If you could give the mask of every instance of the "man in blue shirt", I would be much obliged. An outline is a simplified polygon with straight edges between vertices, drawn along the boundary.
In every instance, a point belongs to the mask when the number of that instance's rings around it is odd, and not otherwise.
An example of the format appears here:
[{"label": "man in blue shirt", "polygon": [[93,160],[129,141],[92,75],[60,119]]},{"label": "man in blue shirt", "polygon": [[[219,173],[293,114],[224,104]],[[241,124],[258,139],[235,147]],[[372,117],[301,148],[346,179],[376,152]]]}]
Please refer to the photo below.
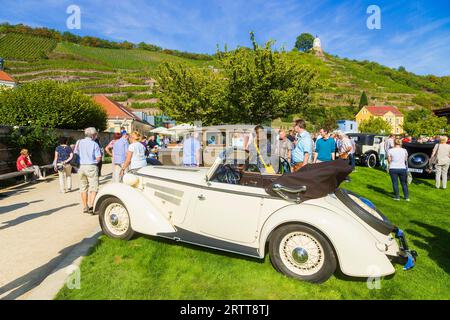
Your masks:
[{"label": "man in blue shirt", "polygon": [[[121,138],[114,140],[107,146],[105,150],[108,154],[112,156],[113,160],[113,182],[119,183],[122,179],[120,173],[122,169],[122,166],[126,159],[128,148],[129,147],[128,134],[122,132]],[[112,148],[112,153],[111,151]]]},{"label": "man in blue shirt", "polygon": [[316,149],[314,155],[314,163],[326,162],[335,160],[336,144],[333,138],[330,137],[328,130],[321,128],[320,133],[321,138],[316,140]]},{"label": "man in blue shirt", "polygon": [[85,131],[85,138],[77,142],[75,149],[75,153],[79,155],[80,165],[78,172],[80,180],[80,187],[83,209],[83,213],[89,213],[93,214],[93,204],[98,191],[99,184],[98,169],[97,164],[101,161],[102,157],[100,147],[94,140],[94,138],[97,134],[97,130],[94,128],[87,128]]},{"label": "man in blue shirt", "polygon": [[292,153],[292,157],[293,171],[296,172],[300,170],[304,166],[308,164],[311,158],[312,154],[312,148],[313,142],[310,133],[306,129],[306,123],[304,119],[295,120],[294,129],[298,136],[298,139],[295,147]]},{"label": "man in blue shirt", "polygon": [[189,135],[185,140],[183,144],[183,165],[185,166],[196,167],[200,166],[201,160],[201,145],[198,139],[198,134],[196,133],[194,134],[189,134]]}]

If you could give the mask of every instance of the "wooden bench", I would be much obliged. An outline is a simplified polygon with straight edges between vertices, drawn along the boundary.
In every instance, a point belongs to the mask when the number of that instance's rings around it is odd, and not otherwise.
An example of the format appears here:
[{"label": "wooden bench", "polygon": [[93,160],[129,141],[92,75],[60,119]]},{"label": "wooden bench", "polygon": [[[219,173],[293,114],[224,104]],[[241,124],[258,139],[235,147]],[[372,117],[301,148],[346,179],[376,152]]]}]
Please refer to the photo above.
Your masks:
[{"label": "wooden bench", "polygon": [[54,170],[54,166],[53,164],[49,164],[49,165],[40,166],[40,169],[42,173],[42,175],[45,179],[47,172],[47,170]]},{"label": "wooden bench", "polygon": [[[33,174],[33,172],[23,171],[19,171],[21,172],[14,172],[3,174],[0,175],[0,181],[5,180],[11,179],[22,176],[24,177],[25,182],[28,182],[28,176],[31,174]],[[42,166],[39,167],[42,173],[42,176],[45,178],[47,174],[47,170],[53,170],[53,164],[51,164]]]},{"label": "wooden bench", "polygon": [[16,172],[8,173],[0,175],[0,181],[5,180],[12,179],[17,177],[24,176],[24,179],[26,183],[28,180],[28,175],[33,174],[33,172],[30,172],[22,171],[20,172]]}]

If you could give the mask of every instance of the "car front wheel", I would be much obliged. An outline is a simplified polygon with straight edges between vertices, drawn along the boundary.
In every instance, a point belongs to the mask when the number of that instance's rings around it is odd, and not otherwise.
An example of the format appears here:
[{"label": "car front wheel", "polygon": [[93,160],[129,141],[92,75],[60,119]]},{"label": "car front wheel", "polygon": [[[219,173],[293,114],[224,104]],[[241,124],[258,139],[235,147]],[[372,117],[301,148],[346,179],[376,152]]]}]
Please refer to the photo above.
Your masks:
[{"label": "car front wheel", "polygon": [[99,219],[102,230],[104,234],[111,238],[125,240],[129,240],[133,237],[134,233],[131,227],[131,222],[129,214],[124,204],[117,198],[111,197],[103,201],[99,209],[100,213],[99,215]]},{"label": "car front wheel", "polygon": [[289,224],[281,227],[275,230],[269,243],[271,261],[276,270],[286,275],[297,279],[314,283],[322,283],[329,279],[335,271],[337,266],[337,260],[333,249],[330,243],[323,235],[314,229],[304,225],[298,224]]},{"label": "car front wheel", "polygon": [[377,158],[376,154],[372,153],[368,155],[366,162],[367,167],[371,168],[375,168],[377,165]]}]

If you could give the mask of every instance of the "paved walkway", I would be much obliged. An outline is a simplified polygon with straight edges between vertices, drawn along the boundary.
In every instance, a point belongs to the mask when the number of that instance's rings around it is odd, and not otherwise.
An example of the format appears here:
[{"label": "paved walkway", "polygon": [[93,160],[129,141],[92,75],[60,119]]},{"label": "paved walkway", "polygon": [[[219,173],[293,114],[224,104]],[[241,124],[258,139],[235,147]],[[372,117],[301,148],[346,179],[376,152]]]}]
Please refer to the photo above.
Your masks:
[{"label": "paved walkway", "polygon": [[[51,176],[45,181],[34,184],[29,184],[0,191],[0,299],[26,299],[32,289],[38,286],[63,260],[67,265],[67,258],[72,251],[70,258],[75,260],[80,257],[73,256],[73,249],[80,243],[90,237],[98,228],[98,217],[82,213],[78,184],[78,176],[74,175],[74,190],[70,193],[62,195],[59,191],[59,185],[57,176]],[[101,183],[105,183],[111,180],[111,165],[104,165]]]}]

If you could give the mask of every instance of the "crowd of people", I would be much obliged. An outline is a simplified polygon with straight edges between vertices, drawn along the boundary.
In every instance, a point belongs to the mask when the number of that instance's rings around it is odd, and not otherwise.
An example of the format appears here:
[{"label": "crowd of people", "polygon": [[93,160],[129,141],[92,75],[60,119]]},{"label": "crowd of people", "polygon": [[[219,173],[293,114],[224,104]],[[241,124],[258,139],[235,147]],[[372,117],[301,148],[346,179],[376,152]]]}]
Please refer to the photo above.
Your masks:
[{"label": "crowd of people", "polygon": [[[53,165],[58,174],[61,193],[71,192],[72,188],[72,173],[76,171],[79,176],[83,213],[93,213],[93,204],[98,191],[104,152],[112,158],[113,170],[113,182],[120,183],[124,175],[130,170],[137,170],[148,165],[162,165],[158,160],[158,154],[161,147],[166,147],[170,140],[155,136],[145,137],[138,132],[129,133],[123,128],[103,150],[98,139],[98,131],[94,128],[86,128],[84,139],[78,140],[75,145],[69,145],[69,139],[62,136],[55,151]],[[343,159],[355,170],[355,142],[341,131],[330,132],[327,128],[322,128],[315,134],[308,133],[306,120],[300,119],[295,121],[293,128],[289,130],[281,129],[277,131],[275,139],[271,142],[264,127],[260,125],[255,127],[254,133],[245,137],[233,134],[232,145],[247,150],[262,173],[272,174],[277,173],[297,172],[306,165]],[[408,178],[408,152],[401,146],[407,142],[421,142],[410,137],[400,137],[391,135],[380,143],[378,151],[381,165],[390,175],[395,200],[400,200],[399,181],[402,188],[405,201],[409,201]],[[450,147],[447,137],[434,137],[435,145],[430,162],[436,168],[436,188],[447,188],[447,176],[450,164]],[[183,165],[187,167],[199,167],[202,163],[202,145],[197,132],[188,134],[182,142],[183,148]],[[28,150],[22,149],[16,163],[18,171],[27,171],[33,174],[33,182],[43,178],[38,166],[33,165]],[[216,143],[212,136],[208,141],[208,146]]]}]

